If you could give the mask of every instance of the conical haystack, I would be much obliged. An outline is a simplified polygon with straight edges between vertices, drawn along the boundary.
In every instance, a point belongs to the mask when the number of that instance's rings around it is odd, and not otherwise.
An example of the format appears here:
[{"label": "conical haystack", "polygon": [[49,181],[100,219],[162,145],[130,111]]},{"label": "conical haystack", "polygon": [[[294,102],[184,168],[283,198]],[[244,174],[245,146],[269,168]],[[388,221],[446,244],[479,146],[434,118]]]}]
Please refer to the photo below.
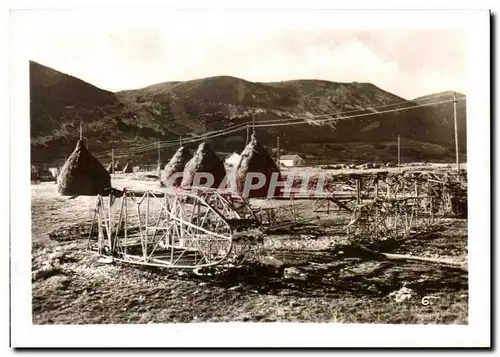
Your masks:
[{"label": "conical haystack", "polygon": [[[280,172],[275,162],[263,146],[257,142],[256,138],[253,134],[251,140],[241,154],[241,160],[236,171],[236,181],[238,192],[248,194],[248,197],[263,197],[267,196],[271,179],[273,173],[278,173],[277,179],[281,181]],[[256,173],[263,174],[265,178],[265,184],[260,188],[252,189],[247,193],[243,192],[246,179],[249,173]],[[258,177],[254,177],[252,180],[252,184],[257,184]],[[279,188],[271,193],[272,195],[276,195]]]},{"label": "conical haystack", "polygon": [[83,142],[79,140],[75,149],[63,166],[58,177],[58,192],[62,195],[76,196],[77,195],[85,195],[90,196],[104,193],[105,189],[111,188],[111,182],[110,175],[97,159],[88,151]]},{"label": "conical haystack", "polygon": [[[218,157],[209,144],[204,142],[200,144],[195,154],[186,165],[183,174],[183,178],[181,184],[181,188],[189,188],[193,185],[193,181],[196,173],[200,173],[211,174],[214,180],[211,186],[213,188],[218,188],[223,180],[226,174],[223,162]],[[199,185],[203,187],[206,183],[205,179],[202,179]]]},{"label": "conical haystack", "polygon": [[123,169],[123,171],[121,172],[126,173],[133,173],[133,169],[132,164],[131,166],[128,162]]},{"label": "conical haystack", "polygon": [[175,174],[184,171],[186,165],[192,156],[189,150],[185,147],[180,147],[170,160],[163,170],[161,177],[161,185],[164,187],[170,186],[178,187],[182,181],[182,177],[179,177],[174,180],[174,182],[168,182],[171,177]]}]

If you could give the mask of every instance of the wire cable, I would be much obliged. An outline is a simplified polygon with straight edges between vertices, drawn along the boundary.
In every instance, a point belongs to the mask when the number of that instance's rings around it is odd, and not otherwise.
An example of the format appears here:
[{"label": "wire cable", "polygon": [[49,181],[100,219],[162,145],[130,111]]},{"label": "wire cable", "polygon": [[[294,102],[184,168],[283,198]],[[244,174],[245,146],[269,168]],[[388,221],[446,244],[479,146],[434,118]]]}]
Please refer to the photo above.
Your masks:
[{"label": "wire cable", "polygon": [[[301,114],[292,118],[288,118],[259,121],[259,125],[264,124],[280,123],[286,121],[301,121],[313,118],[329,117],[333,114],[325,113],[324,114],[310,115]],[[402,101],[400,102],[392,103],[371,107],[356,109],[352,109],[347,111],[335,112],[336,115],[341,115],[369,110],[399,105],[409,104],[413,106],[415,103],[411,101]],[[197,136],[200,138],[214,134],[219,133],[239,127],[253,126],[252,122],[249,121],[231,126],[222,129],[211,131]],[[157,149],[157,143],[151,143],[132,148],[127,150],[132,150],[136,149],[140,150],[148,148],[153,149]],[[431,95],[423,100],[427,100],[449,95],[446,93],[442,93]],[[167,141],[160,141],[160,144],[178,143],[178,140],[169,140]],[[117,150],[116,153],[121,154],[126,151]],[[110,149],[104,152],[110,152]]]},{"label": "wire cable", "polygon": [[[393,112],[402,111],[423,107],[448,103],[453,102],[453,100],[445,100],[443,101],[417,104],[407,101],[387,104],[369,108],[352,110],[341,112],[337,112],[314,115],[303,115],[293,118],[279,119],[260,121],[255,125],[256,128],[285,126],[292,125],[307,124],[312,125],[325,122],[329,122],[353,118],[376,115]],[[210,132],[195,137],[187,138],[182,138],[182,143],[193,143],[225,135],[245,129],[248,125],[253,127],[252,123],[246,122]],[[136,154],[158,149],[158,142],[129,149],[121,150],[115,150],[115,157],[122,157],[132,154]],[[391,109],[366,113],[363,113],[333,118],[332,115],[341,115],[355,112],[378,109],[379,108],[392,106],[402,104],[414,104],[407,107]],[[179,140],[171,140],[169,141],[160,141],[160,148],[170,147],[174,147],[179,144]],[[107,150],[94,156],[101,158],[110,154],[112,150]],[[438,98],[449,94],[440,94],[424,99],[426,101],[432,98]],[[465,97],[460,100],[466,100]],[[318,119],[313,121],[310,119]]]}]

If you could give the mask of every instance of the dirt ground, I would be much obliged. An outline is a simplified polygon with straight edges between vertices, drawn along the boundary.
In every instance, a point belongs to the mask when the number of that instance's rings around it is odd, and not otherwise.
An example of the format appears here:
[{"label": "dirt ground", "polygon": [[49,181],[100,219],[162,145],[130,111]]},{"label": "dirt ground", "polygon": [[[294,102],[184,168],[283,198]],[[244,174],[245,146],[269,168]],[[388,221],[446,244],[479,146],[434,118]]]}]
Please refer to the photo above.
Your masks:
[{"label": "dirt ground", "polygon": [[[97,257],[86,251],[86,243],[96,197],[79,197],[72,199],[58,196],[54,182],[32,185],[32,252],[33,324],[153,323],[178,322],[251,321],[269,322],[278,321],[437,324],[467,324],[468,308],[468,275],[463,270],[424,262],[390,261],[370,254],[349,243],[343,230],[348,216],[336,213],[327,218],[296,229],[271,232],[266,235],[263,246],[255,260],[242,267],[222,270],[211,276],[199,276],[187,271],[145,268],[116,263],[106,264],[99,262]],[[387,241],[373,248],[383,252],[415,255],[422,257],[434,257],[467,263],[467,220],[442,220],[435,230],[425,235],[398,241]],[[117,188],[156,188],[156,183],[115,177],[112,185]],[[429,296],[429,304],[423,304],[422,299]]]}]

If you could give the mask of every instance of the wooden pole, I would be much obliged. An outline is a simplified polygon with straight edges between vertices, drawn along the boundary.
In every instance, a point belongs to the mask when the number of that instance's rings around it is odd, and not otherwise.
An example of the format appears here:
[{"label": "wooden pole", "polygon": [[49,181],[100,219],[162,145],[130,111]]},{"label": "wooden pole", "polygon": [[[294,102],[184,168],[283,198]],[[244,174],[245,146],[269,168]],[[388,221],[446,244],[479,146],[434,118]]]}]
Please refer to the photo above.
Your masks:
[{"label": "wooden pole", "polygon": [[457,105],[456,93],[454,93],[453,97],[454,117],[454,130],[455,142],[456,158],[457,172],[460,172],[459,149],[458,142],[458,137],[457,118],[457,112],[456,103]]},{"label": "wooden pole", "polygon": [[108,239],[109,246],[112,251],[113,248],[113,243],[112,239],[114,226],[114,211],[113,206],[115,198],[113,195],[110,195],[109,200],[109,210],[108,227],[109,225],[108,234],[109,234]]},{"label": "wooden pole", "polygon": [[380,257],[391,260],[416,261],[426,262],[448,266],[452,268],[466,272],[468,272],[468,268],[461,264],[455,262],[449,261],[433,258],[414,256],[400,254],[384,253],[370,249],[362,245],[358,246],[363,250]]},{"label": "wooden pole", "polygon": [[360,204],[361,202],[361,182],[359,178],[357,178],[356,181],[356,200],[357,204]]},{"label": "wooden pole", "polygon": [[114,148],[112,148],[111,155],[111,171],[113,175],[114,173]]},{"label": "wooden pole", "polygon": [[[124,209],[124,241],[126,244],[127,240],[127,232],[128,228],[127,221],[128,216],[127,207],[127,194],[126,189],[125,187],[123,191]],[[124,244],[124,252],[126,255],[127,246],[128,245]]]},{"label": "wooden pole", "polygon": [[401,158],[400,153],[400,135],[398,135],[398,166],[399,168],[401,163],[400,160],[400,156]]},{"label": "wooden pole", "polygon": [[103,255],[104,251],[104,234],[102,225],[103,213],[103,204],[101,196],[98,196],[98,201],[97,205],[98,215],[98,251],[100,255]]},{"label": "wooden pole", "polygon": [[254,110],[252,110],[252,118],[253,128],[252,132],[254,136],[255,134],[255,123]]},{"label": "wooden pole", "polygon": [[143,250],[143,257],[146,258],[148,253],[148,236],[149,212],[149,208],[150,210],[149,201],[150,196],[148,191],[146,194],[146,215],[145,219],[144,236],[145,242]]},{"label": "wooden pole", "polygon": [[80,120],[80,140],[84,139],[83,138],[83,127],[82,120]]},{"label": "wooden pole", "polygon": [[246,130],[246,144],[250,143],[249,142],[249,126],[247,123]]},{"label": "wooden pole", "polygon": [[255,116],[254,118],[255,110],[255,96],[252,92],[252,97],[253,101],[252,106],[252,116],[253,128],[253,132],[252,130],[254,137],[255,135]]},{"label": "wooden pole", "polygon": [[180,147],[182,147],[182,135],[181,137],[180,135],[179,140]]},{"label": "wooden pole", "polygon": [[277,138],[277,142],[276,155],[276,162],[279,168],[280,164],[280,137],[278,134]]},{"label": "wooden pole", "polygon": [[161,170],[160,155],[160,141],[158,141],[158,153],[157,164],[158,176],[160,179],[161,174]]}]

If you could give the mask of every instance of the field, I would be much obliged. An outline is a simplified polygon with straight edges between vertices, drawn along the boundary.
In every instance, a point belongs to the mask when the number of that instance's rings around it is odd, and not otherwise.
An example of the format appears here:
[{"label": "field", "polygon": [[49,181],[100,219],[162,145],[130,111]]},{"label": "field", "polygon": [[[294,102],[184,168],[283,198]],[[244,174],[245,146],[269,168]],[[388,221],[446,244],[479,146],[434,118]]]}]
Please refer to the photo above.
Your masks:
[{"label": "field", "polygon": [[[145,268],[121,264],[105,264],[85,250],[96,197],[62,197],[57,194],[55,183],[32,184],[32,256],[33,324],[149,323],[238,321],[264,322],[285,321],[355,323],[468,324],[468,277],[465,271],[454,267],[419,261],[393,261],[364,251],[347,239],[344,227],[350,216],[342,212],[334,212],[327,217],[296,228],[268,233],[256,260],[241,267],[225,270],[214,276],[200,276],[187,271]],[[432,231],[402,240],[386,240],[375,248],[379,251],[429,258],[437,258],[467,264],[467,221],[463,219],[440,219]],[[112,186],[140,189],[157,188],[157,182],[133,179],[131,175],[115,175]]]}]

